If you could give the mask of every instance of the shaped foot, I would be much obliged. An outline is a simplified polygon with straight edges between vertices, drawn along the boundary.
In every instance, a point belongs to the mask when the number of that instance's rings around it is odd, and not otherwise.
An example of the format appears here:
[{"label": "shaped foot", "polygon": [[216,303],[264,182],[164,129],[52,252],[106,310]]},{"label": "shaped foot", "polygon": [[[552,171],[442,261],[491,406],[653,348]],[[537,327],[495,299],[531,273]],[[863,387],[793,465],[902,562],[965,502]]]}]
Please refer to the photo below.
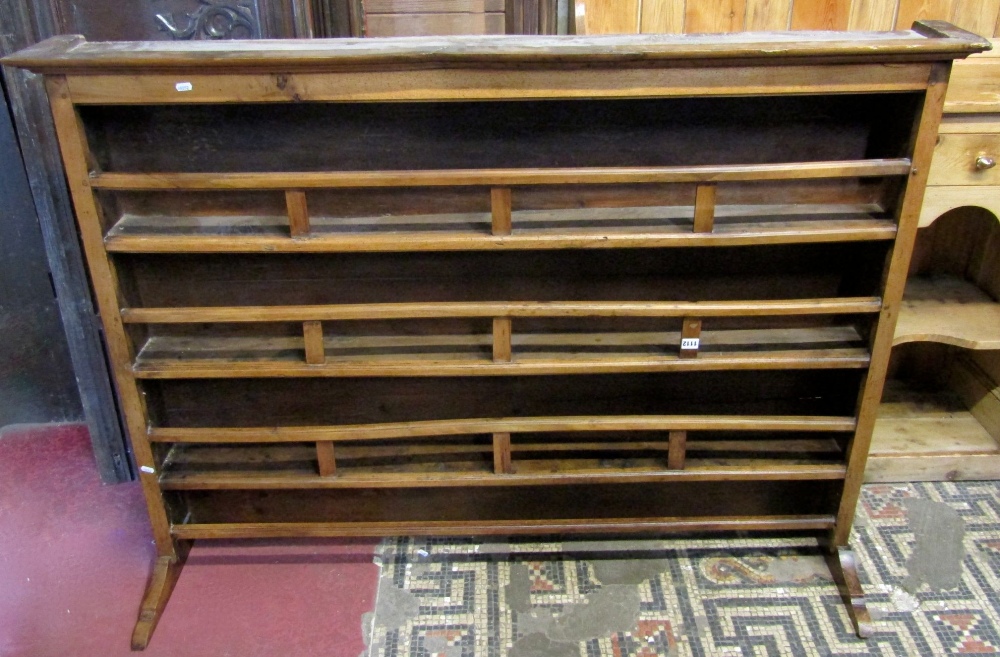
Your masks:
[{"label": "shaped foot", "polygon": [[131,644],[132,650],[141,650],[145,649],[169,599],[180,574],[190,548],[190,542],[178,543],[176,548],[177,556],[159,556],[154,564],[151,575],[140,609],[139,616],[132,635]]},{"label": "shaped foot", "polygon": [[853,626],[858,637],[864,639],[872,635],[874,631],[870,614],[867,608],[863,590],[858,575],[855,554],[848,546],[831,547],[824,551],[829,568],[837,585],[842,598],[847,607]]}]

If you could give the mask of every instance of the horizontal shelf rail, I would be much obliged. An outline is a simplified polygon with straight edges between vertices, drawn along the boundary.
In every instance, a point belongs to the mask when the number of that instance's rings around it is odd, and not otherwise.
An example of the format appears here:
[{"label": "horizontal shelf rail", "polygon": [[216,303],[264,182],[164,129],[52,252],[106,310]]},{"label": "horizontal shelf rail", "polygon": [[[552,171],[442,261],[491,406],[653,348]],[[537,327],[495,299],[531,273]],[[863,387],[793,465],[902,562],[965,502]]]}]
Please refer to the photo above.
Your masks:
[{"label": "horizontal shelf rail", "polygon": [[297,190],[315,188],[360,188],[383,187],[558,185],[575,184],[696,183],[790,180],[832,178],[898,176],[909,175],[913,164],[909,158],[893,158],[762,164],[643,167],[530,168],[508,169],[306,172],[190,173],[97,173],[88,180],[92,188],[111,190],[247,190],[254,189]]},{"label": "horizontal shelf rail", "polygon": [[856,428],[856,418],[839,416],[771,416],[628,415],[624,416],[581,416],[502,418],[438,420],[347,425],[274,427],[167,428],[154,427],[147,430],[151,442],[194,443],[271,443],[317,441],[356,441],[473,434],[539,432],[636,431],[789,431],[850,432]]},{"label": "horizontal shelf rail", "polygon": [[831,529],[835,523],[834,515],[810,515],[674,517],[654,518],[629,518],[472,521],[468,520],[438,521],[326,522],[195,523],[171,525],[171,534],[177,539],[201,539],[380,536],[410,535],[433,536],[458,536],[535,534],[547,532],[566,534],[595,534],[605,532],[678,532],[705,531],[817,531]]},{"label": "horizontal shelf rail", "polygon": [[352,377],[375,376],[383,377],[537,375],[688,371],[804,369],[860,369],[869,366],[871,354],[863,347],[838,350],[805,350],[732,354],[702,354],[696,359],[679,358],[675,355],[628,357],[523,358],[506,362],[492,362],[486,359],[440,360],[399,358],[394,360],[341,361],[331,358],[322,363],[259,360],[249,361],[207,361],[148,358],[141,358],[132,369],[137,379],[253,378],[282,377]]},{"label": "horizontal shelf rail", "polygon": [[467,302],[352,304],[302,306],[250,306],[147,308],[125,308],[121,311],[123,322],[137,324],[289,322],[386,319],[528,317],[685,317],[767,316],[872,313],[880,312],[882,303],[880,297],[845,297],[790,300],[668,302],[647,301],[625,302]]},{"label": "horizontal shelf rail", "polygon": [[413,473],[398,472],[386,473],[342,473],[334,477],[303,473],[165,473],[159,478],[163,489],[181,490],[353,488],[382,488],[443,487],[459,485],[490,486],[649,482],[682,480],[689,481],[839,480],[846,476],[846,465],[830,463],[802,465],[706,466],[694,466],[681,470],[622,469],[598,468],[576,471],[515,473],[498,475],[491,472]]},{"label": "horizontal shelf rail", "polygon": [[294,239],[280,235],[202,235],[112,234],[105,239],[106,250],[113,253],[256,253],[295,252],[299,253],[486,250],[501,249],[604,248],[638,248],[716,246],[863,241],[881,241],[894,239],[897,229],[894,221],[874,219],[840,221],[790,222],[784,225],[725,227],[716,226],[714,231],[697,233],[685,228],[656,229],[637,229],[631,232],[619,232],[597,229],[576,229],[540,234],[527,231],[503,235],[473,232],[445,231],[423,232],[310,234],[308,239]]}]

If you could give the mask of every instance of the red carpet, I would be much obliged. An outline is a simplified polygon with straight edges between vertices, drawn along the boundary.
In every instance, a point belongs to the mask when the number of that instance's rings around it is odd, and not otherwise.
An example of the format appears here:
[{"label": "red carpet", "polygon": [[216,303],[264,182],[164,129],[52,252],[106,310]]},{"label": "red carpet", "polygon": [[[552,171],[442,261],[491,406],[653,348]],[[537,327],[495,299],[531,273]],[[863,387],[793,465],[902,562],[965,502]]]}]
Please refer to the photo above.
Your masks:
[{"label": "red carpet", "polygon": [[[85,428],[76,424],[6,429],[0,436],[0,657],[107,657],[130,654],[129,639],[154,554],[142,494],[136,484],[102,485],[97,475]],[[379,569],[371,562],[376,541],[312,540],[196,543],[165,614],[145,655],[179,657],[239,656],[296,657],[300,656],[355,657],[364,649],[360,616],[373,608]]]}]

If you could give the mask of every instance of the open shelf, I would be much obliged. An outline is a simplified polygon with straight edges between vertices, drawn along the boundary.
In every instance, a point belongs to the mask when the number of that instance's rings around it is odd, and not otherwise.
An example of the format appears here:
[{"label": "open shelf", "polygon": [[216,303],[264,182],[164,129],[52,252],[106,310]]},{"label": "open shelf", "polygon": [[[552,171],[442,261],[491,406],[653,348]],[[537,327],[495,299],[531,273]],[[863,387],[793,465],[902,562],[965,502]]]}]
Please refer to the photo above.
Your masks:
[{"label": "open shelf", "polygon": [[253,377],[506,375],[730,369],[866,368],[871,358],[867,345],[853,325],[815,327],[702,331],[697,357],[683,357],[680,352],[681,331],[597,333],[516,333],[510,338],[510,359],[495,360],[493,334],[389,335],[326,336],[322,340],[321,355],[310,364],[302,337],[254,337],[150,336],[137,356],[133,370],[138,378],[234,378]]},{"label": "open shelf", "polygon": [[[702,453],[698,458],[689,456],[682,470],[668,470],[666,440],[656,443],[653,439],[637,445],[618,441],[523,445],[512,444],[512,473],[495,474],[493,448],[488,444],[453,444],[446,447],[414,444],[387,447],[336,446],[337,476],[321,476],[317,470],[315,446],[214,446],[175,444],[168,455],[159,481],[165,489],[251,489],[429,487],[464,485],[491,486],[538,485],[546,484],[651,482],[661,480],[750,480],[843,479],[846,471],[841,447],[834,439],[786,440],[754,445],[754,441],[730,441],[718,446],[689,440],[687,453]],[[772,449],[783,453],[784,458],[752,457],[752,450],[765,451]],[[712,457],[713,450],[731,452],[748,452],[742,457]],[[586,455],[609,451],[610,456],[602,457]],[[635,453],[627,457],[615,456],[623,451]],[[550,458],[538,458],[545,451]],[[660,457],[648,455],[660,451]]]},{"label": "open shelf", "polygon": [[511,234],[492,235],[491,214],[484,212],[337,217],[310,217],[308,235],[292,237],[287,216],[207,215],[171,216],[124,214],[109,231],[104,242],[111,253],[210,252],[302,252],[387,251],[582,248],[633,248],[883,240],[893,240],[897,225],[875,204],[847,206],[803,205],[716,206],[713,231],[694,231],[694,206],[663,206],[620,208],[588,208],[511,211]]},{"label": "open shelf", "polygon": [[847,417],[742,416],[589,416],[447,420],[373,425],[258,428],[154,428],[148,437],[166,448],[158,470],[161,487],[170,490],[277,489],[427,488],[457,486],[511,486],[593,484],[670,481],[758,481],[841,480],[846,476],[845,449],[855,419]]},{"label": "open shelf", "polygon": [[826,530],[833,526],[836,496],[843,485],[843,479],[757,480],[752,491],[746,493],[747,481],[690,480],[662,480],[631,487],[625,478],[619,484],[579,482],[556,486],[543,485],[428,487],[416,492],[406,488],[370,488],[258,490],[216,489],[163,491],[168,497],[182,503],[189,513],[172,524],[173,535],[186,538],[212,537],[341,536],[361,532],[367,535],[496,535],[546,532],[572,534],[592,534],[601,532],[670,531],[799,530]]},{"label": "open shelf", "polygon": [[894,240],[899,186],[912,172],[908,136],[895,119],[918,106],[918,94],[780,95],[764,98],[581,99],[492,103],[458,102],[259,105],[251,112],[234,105],[82,107],[82,122],[103,141],[89,183],[102,203],[106,250],[115,253],[200,253],[418,251],[660,247]]},{"label": "open shelf", "polygon": [[[681,97],[603,99],[599,98],[523,100],[512,102],[427,101],[423,102],[308,103],[118,104],[79,107],[82,123],[100,145],[94,153],[97,166],[112,177],[97,178],[96,185],[106,188],[170,188],[185,183],[228,187],[267,184],[283,188],[330,186],[334,180],[346,186],[452,184],[457,178],[464,184],[535,184],[541,180],[534,170],[561,169],[562,173],[545,173],[543,182],[581,182],[580,169],[593,171],[590,182],[609,182],[603,169],[622,168],[645,174],[651,169],[668,169],[669,179],[711,176],[710,167],[719,168],[722,176],[745,175],[751,167],[780,170],[783,177],[830,176],[829,168],[864,160],[899,160],[908,157],[909,126],[899,126],[898,117],[919,107],[920,93],[831,93],[707,98]],[[193,174],[202,178],[162,176],[166,172]],[[492,171],[511,172],[498,178]],[[278,183],[271,172],[286,178]]]},{"label": "open shelf", "polygon": [[894,345],[910,342],[924,341],[937,342],[970,349],[1000,349],[1000,304],[989,296],[973,283],[951,275],[913,276],[907,283],[894,337]]},{"label": "open shelf", "polygon": [[924,341],[977,350],[1000,349],[1000,256],[1000,224],[995,216],[983,209],[965,207],[948,212],[918,232],[910,273],[895,333],[894,344]]},{"label": "open shelf", "polygon": [[1000,351],[1000,265],[1000,225],[992,214],[983,209],[966,207],[949,211],[918,231],[910,274],[896,326],[889,378],[875,425],[866,475],[866,481],[924,481],[1000,478]]},{"label": "open shelf", "polygon": [[[954,347],[915,344],[896,347],[893,359],[904,361],[899,368],[905,376],[888,380],[875,425],[865,476],[866,481],[923,481],[996,479],[1000,474],[1000,386],[970,353]],[[917,372],[906,372],[907,368],[916,368]]]}]

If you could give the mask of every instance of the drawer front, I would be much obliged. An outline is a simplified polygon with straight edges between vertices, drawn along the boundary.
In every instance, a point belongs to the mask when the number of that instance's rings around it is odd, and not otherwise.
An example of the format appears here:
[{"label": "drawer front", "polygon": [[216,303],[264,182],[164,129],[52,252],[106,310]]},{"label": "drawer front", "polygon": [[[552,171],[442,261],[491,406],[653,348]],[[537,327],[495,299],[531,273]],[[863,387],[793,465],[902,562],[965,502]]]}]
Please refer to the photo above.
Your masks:
[{"label": "drawer front", "polygon": [[928,181],[928,185],[1000,185],[1000,168],[995,166],[1000,154],[1000,134],[976,133],[978,134],[941,134],[935,152]]}]

